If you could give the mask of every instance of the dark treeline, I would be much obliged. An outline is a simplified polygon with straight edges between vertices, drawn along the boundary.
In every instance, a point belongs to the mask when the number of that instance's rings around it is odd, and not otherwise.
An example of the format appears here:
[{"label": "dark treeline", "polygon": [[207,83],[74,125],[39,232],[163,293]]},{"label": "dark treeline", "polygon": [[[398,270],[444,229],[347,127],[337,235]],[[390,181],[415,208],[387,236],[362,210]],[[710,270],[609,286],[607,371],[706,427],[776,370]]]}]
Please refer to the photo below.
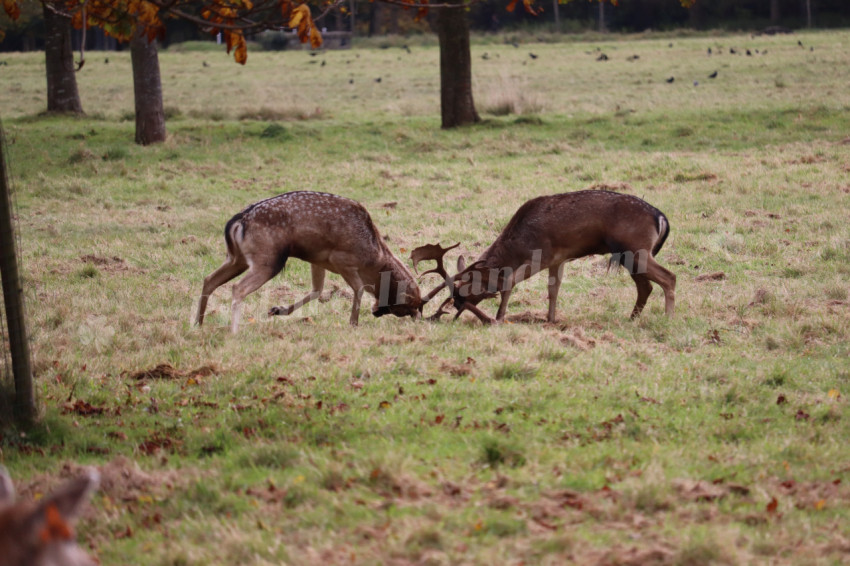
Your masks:
[{"label": "dark treeline", "polygon": [[[471,29],[476,32],[510,31],[529,28],[570,33],[600,29],[613,32],[665,31],[684,28],[759,31],[773,26],[790,29],[850,27],[850,0],[700,0],[690,9],[683,8],[678,0],[620,0],[619,5],[582,0],[573,0],[557,7],[555,0],[538,0],[538,6],[544,9],[540,15],[532,16],[519,7],[512,13],[506,10],[507,0],[486,0],[473,5],[469,13]],[[365,36],[419,33],[428,29],[427,22],[414,23],[412,11],[406,11],[394,5],[357,0],[355,34]],[[31,2],[18,22],[9,22],[5,15],[0,16],[0,25],[6,32],[6,38],[0,45],[0,51],[29,51],[43,49],[44,26],[39,2]],[[211,36],[202,32],[192,24],[174,21],[169,23],[167,36],[161,41],[163,45],[190,40],[212,40]],[[109,50],[127,48],[94,28],[86,35],[86,50]],[[340,13],[331,13],[319,24],[328,30],[351,30],[351,20]],[[74,48],[79,48],[80,33],[75,31]]]},{"label": "dark treeline", "polygon": [[[680,28],[703,29],[760,30],[770,26],[779,26],[795,30],[809,26],[819,28],[850,26],[850,3],[846,0],[700,0],[690,9],[683,8],[678,0],[620,0],[618,7],[606,2],[601,8],[596,2],[575,0],[557,7],[560,31],[570,32],[599,29],[600,13],[604,22],[604,29],[616,32],[641,32],[647,30],[668,30]],[[504,2],[489,0],[472,9],[472,28],[481,31],[545,23],[555,28],[555,1],[537,3],[545,9],[540,16],[532,16],[519,9],[512,13],[506,12]]]}]

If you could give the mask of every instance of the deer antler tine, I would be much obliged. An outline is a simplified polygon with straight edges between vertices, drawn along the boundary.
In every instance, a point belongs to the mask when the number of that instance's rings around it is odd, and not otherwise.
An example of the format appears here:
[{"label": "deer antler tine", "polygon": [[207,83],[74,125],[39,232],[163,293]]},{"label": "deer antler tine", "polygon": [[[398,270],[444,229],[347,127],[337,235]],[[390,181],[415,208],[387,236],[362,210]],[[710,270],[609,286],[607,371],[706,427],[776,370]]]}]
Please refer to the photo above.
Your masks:
[{"label": "deer antler tine", "polygon": [[449,314],[449,311],[443,309],[451,302],[453,302],[453,297],[448,297],[450,298],[445,299],[436,312],[427,319],[429,321],[439,321],[440,317],[444,315]]},{"label": "deer antler tine", "polygon": [[443,266],[443,257],[447,251],[459,246],[460,242],[456,243],[458,244],[444,248],[437,244],[429,244],[418,247],[411,252],[410,258],[413,263],[414,270],[418,275],[418,264],[422,261],[433,259],[437,261],[437,267],[430,271],[442,275],[444,279],[448,277]]},{"label": "deer antler tine", "polygon": [[456,317],[460,315],[463,310],[467,310],[471,312],[477,316],[484,324],[492,324],[496,321],[494,319],[482,311],[475,305],[468,302],[465,302],[462,307],[462,308],[458,310]]}]

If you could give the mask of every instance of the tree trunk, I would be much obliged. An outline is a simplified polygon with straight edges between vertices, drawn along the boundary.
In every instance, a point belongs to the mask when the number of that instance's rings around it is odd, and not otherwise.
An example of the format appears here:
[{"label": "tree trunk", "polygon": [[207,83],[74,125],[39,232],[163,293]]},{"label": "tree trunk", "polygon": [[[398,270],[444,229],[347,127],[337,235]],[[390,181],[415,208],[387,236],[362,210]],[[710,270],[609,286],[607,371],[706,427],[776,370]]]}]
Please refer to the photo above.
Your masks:
[{"label": "tree trunk", "polygon": [[607,27],[605,21],[605,3],[602,1],[598,1],[598,30],[601,34],[607,32]]},{"label": "tree trunk", "polygon": [[[13,210],[6,168],[5,140],[0,127],[0,279],[2,279],[2,288],[14,380],[14,389],[13,416],[16,423],[24,427],[32,424],[37,414],[34,398],[34,390],[24,305],[23,291],[18,269],[17,244],[14,233]],[[4,408],[2,402],[0,398],[0,408]],[[0,395],[6,392],[0,390]]]},{"label": "tree trunk", "polygon": [[695,2],[689,9],[689,20],[690,26],[694,29],[701,29],[703,25],[703,15],[702,4],[699,2]]},{"label": "tree trunk", "polygon": [[166,131],[163,104],[161,80],[157,49],[155,42],[149,41],[143,32],[137,32],[130,43],[133,74],[136,124],[135,142],[141,145],[146,145],[166,141]]},{"label": "tree trunk", "polygon": [[770,22],[775,25],[779,24],[780,20],[780,13],[779,0],[770,0]]},{"label": "tree trunk", "polygon": [[55,12],[50,2],[43,2],[43,11],[45,26],[45,46],[47,89],[47,112],[83,114],[76,80],[71,39],[71,19]]},{"label": "tree trunk", "polygon": [[480,122],[473,101],[469,26],[465,8],[439,8],[436,23],[439,38],[440,52],[441,100],[442,128],[450,128]]}]

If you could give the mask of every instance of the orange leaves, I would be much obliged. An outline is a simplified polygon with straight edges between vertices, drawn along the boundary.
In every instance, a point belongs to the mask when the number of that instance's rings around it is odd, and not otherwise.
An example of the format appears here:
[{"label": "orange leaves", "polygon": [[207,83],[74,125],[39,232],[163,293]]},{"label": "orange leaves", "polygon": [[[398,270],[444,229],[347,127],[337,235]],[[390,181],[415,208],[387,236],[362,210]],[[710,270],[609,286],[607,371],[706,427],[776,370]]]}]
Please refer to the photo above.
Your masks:
[{"label": "orange leaves", "polygon": [[310,38],[310,43],[312,48],[316,49],[322,47],[323,40],[321,35],[318,29],[315,25],[311,25]]},{"label": "orange leaves", "polygon": [[[534,0],[522,0],[523,6],[526,12],[532,15],[538,15],[543,12],[543,8],[535,6]],[[517,0],[512,0],[505,9],[509,12],[513,12],[516,8]]]},{"label": "orange leaves", "polygon": [[12,20],[17,20],[20,15],[20,8],[16,0],[3,0],[3,6],[6,13]]},{"label": "orange leaves", "polygon": [[288,27],[298,30],[299,37],[306,32],[306,28],[312,21],[312,20],[309,8],[306,4],[302,4],[292,9]]},{"label": "orange leaves", "polygon": [[414,21],[419,22],[427,16],[428,12],[428,0],[401,0],[401,4],[403,9],[407,10],[411,7],[418,7],[417,14],[414,19]]},{"label": "orange leaves", "polygon": [[313,21],[309,7],[303,3],[293,7],[290,2],[284,1],[281,5],[282,14],[291,13],[288,26],[296,31],[299,39],[302,43],[310,42],[312,48],[317,48],[321,47],[323,40],[321,34]]},{"label": "orange leaves", "polygon": [[244,65],[247,60],[247,43],[243,36],[240,32],[238,39],[236,47],[234,51],[234,58],[237,63]]},{"label": "orange leaves", "polygon": [[232,50],[234,53],[234,60],[238,63],[244,65],[247,60],[247,43],[241,30],[224,30],[222,33],[226,46],[228,55]]}]

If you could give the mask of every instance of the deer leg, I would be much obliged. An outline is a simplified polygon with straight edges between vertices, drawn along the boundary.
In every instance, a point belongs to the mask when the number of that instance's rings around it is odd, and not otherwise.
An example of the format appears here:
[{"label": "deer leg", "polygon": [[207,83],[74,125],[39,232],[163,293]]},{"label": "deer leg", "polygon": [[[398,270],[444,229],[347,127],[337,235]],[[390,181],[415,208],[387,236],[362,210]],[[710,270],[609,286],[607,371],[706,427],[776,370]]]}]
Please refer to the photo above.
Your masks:
[{"label": "deer leg", "polygon": [[231,280],[248,269],[248,265],[243,260],[239,262],[236,258],[228,257],[227,261],[215,271],[204,279],[204,282],[195,322],[199,326],[203,324],[204,317],[209,297],[217,288]]},{"label": "deer leg", "polygon": [[646,277],[650,280],[658,284],[662,289],[665,296],[665,312],[668,317],[672,317],[674,312],[676,275],[659,264],[654,258],[650,257],[647,263],[647,270]]},{"label": "deer leg", "polygon": [[636,285],[638,294],[636,303],[630,316],[631,320],[640,315],[652,290],[650,281],[645,274],[635,273],[631,275]]},{"label": "deer leg", "polygon": [[318,265],[311,264],[312,287],[312,291],[298,301],[289,306],[274,306],[269,309],[268,316],[281,315],[289,315],[307,303],[320,297],[324,286],[326,270]]},{"label": "deer leg", "polygon": [[554,323],[556,319],[555,313],[556,313],[557,300],[558,294],[562,279],[563,273],[563,262],[559,266],[551,266],[548,271],[549,275],[547,291],[549,304],[548,307],[547,322]]},{"label": "deer leg", "polygon": [[496,318],[496,322],[500,323],[504,321],[505,316],[509,299],[513,289],[505,289],[500,292],[501,301],[498,309]]},{"label": "deer leg", "polygon": [[352,308],[349,322],[351,326],[358,326],[361,299],[363,294],[366,289],[356,269],[352,269],[343,271],[340,273],[345,281],[347,282],[354,292]]},{"label": "deer leg", "polygon": [[241,308],[242,302],[246,296],[253,292],[275,276],[280,270],[267,265],[251,265],[247,275],[244,277],[234,286],[233,291],[231,307],[231,331],[235,334],[237,331],[241,316]]}]

